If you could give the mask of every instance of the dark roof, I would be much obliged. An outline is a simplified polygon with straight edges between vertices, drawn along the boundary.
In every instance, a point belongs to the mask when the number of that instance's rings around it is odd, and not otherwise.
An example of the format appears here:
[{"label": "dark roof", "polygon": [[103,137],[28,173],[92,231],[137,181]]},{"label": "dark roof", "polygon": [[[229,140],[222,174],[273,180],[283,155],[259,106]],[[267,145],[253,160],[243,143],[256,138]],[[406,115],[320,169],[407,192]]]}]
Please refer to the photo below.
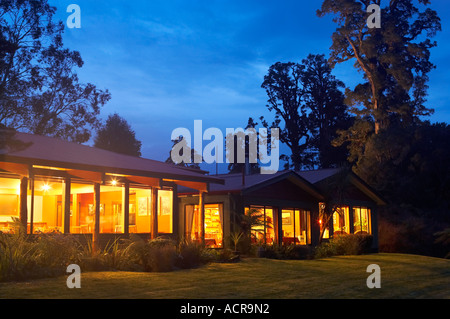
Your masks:
[{"label": "dark roof", "polygon": [[52,166],[64,168],[81,169],[100,172],[104,172],[161,178],[203,182],[220,183],[224,182],[218,178],[206,175],[191,169],[182,168],[173,164],[165,163],[159,161],[121,154],[89,146],[66,141],[61,139],[18,132],[15,135],[15,139],[28,143],[31,142],[31,145],[21,150],[10,151],[0,150],[0,161],[22,163],[26,163],[35,165]]},{"label": "dark roof", "polygon": [[311,170],[305,171],[298,171],[297,173],[302,177],[309,181],[310,183],[315,184],[338,173],[341,170],[337,168],[332,168],[328,169]]},{"label": "dark roof", "polygon": [[[250,192],[260,187],[263,187],[287,179],[301,187],[306,191],[318,198],[322,198],[322,196],[317,188],[309,182],[293,171],[280,171],[273,174],[257,174],[243,175],[242,173],[226,174],[214,175],[223,180],[225,184],[210,184],[209,193],[225,193],[238,192],[243,193]],[[177,190],[181,194],[197,193],[195,191],[186,187],[181,187]]]},{"label": "dark roof", "polygon": [[[303,181],[303,187],[313,193],[323,194],[325,191],[320,187],[323,183],[327,184],[327,179],[335,177],[339,178],[339,174],[344,172],[350,177],[349,181],[375,202],[380,205],[384,205],[385,203],[381,196],[353,172],[344,170],[339,168],[332,168],[328,169],[322,169],[302,171],[280,171],[274,174],[258,174],[244,175],[240,173],[232,174],[221,174],[215,176],[224,180],[224,184],[220,185],[216,184],[210,186],[209,193],[243,192],[250,191],[260,186],[265,186],[285,178],[296,179],[297,183]],[[185,194],[197,193],[193,190],[182,186],[178,191]]]}]

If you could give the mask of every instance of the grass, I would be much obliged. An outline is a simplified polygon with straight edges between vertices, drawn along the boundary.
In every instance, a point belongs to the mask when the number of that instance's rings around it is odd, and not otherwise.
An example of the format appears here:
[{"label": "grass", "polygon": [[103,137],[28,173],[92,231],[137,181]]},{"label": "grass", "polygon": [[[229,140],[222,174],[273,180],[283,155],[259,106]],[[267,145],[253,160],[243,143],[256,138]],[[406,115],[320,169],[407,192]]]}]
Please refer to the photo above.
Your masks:
[{"label": "grass", "polygon": [[[17,299],[44,299],[48,298],[65,299],[114,299],[119,298],[148,299],[204,299],[282,299],[321,298],[340,299],[404,298],[408,299],[425,298],[450,298],[450,260],[414,255],[380,253],[371,255],[343,256],[314,260],[275,260],[260,258],[247,258],[238,263],[213,263],[199,268],[161,273],[123,272],[82,272],[80,289],[69,289],[66,285],[67,276],[23,282],[0,283],[0,298]],[[366,285],[366,280],[369,275],[366,271],[368,264],[378,264],[381,269],[381,289],[369,289]]]}]

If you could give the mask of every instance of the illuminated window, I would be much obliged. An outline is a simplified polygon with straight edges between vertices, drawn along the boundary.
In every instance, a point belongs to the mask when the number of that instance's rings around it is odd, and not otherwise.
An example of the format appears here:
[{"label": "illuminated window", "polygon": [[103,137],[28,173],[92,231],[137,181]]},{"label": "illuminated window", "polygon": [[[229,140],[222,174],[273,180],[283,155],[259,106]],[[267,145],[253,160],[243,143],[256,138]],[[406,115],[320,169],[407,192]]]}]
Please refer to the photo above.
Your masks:
[{"label": "illuminated window", "polygon": [[274,221],[274,209],[269,206],[251,206],[245,208],[245,214],[247,215],[252,214],[252,217],[249,218],[256,222],[253,225],[251,230],[252,240],[253,243],[258,243],[273,244],[275,240]]},{"label": "illuminated window", "polygon": [[350,233],[349,226],[350,225],[349,220],[349,207],[345,206],[341,206],[336,208],[333,214],[333,233],[337,235],[344,234],[348,234]]},{"label": "illuminated window", "polygon": [[159,190],[158,193],[158,233],[173,233],[173,192],[170,190]]},{"label": "illuminated window", "polygon": [[282,209],[282,222],[283,240],[283,244],[298,244],[305,245],[310,242],[309,238],[310,236],[308,218],[309,220],[309,212],[301,210],[295,209]]},{"label": "illuminated window", "polygon": [[[205,212],[205,219],[204,223],[205,227],[205,243],[207,247],[215,248],[219,248],[223,247],[223,204],[208,204],[204,206]],[[185,216],[185,234],[188,239],[199,242],[201,241],[201,218],[198,205],[186,205]]]},{"label": "illuminated window", "polygon": [[355,234],[362,233],[366,233],[370,234],[371,232],[370,217],[370,211],[371,210],[366,207],[353,207],[353,212],[354,232]]},{"label": "illuminated window", "polygon": [[[124,233],[124,222],[123,199],[123,187],[119,186],[101,185],[100,190],[100,233]],[[90,213],[95,216],[95,208],[93,203],[90,209]]]},{"label": "illuminated window", "polygon": [[93,233],[94,229],[95,216],[94,203],[94,190],[93,185],[73,183],[71,185],[71,202],[72,200],[70,216],[71,214],[70,229],[70,233]]},{"label": "illuminated window", "polygon": [[[34,182],[34,189],[33,222],[33,233],[46,232],[63,232],[64,216],[64,208],[63,197],[64,181],[56,179],[52,180],[43,177],[41,178],[37,178]],[[29,191],[28,202],[28,222],[30,225],[31,219],[31,194]]]},{"label": "illuminated window", "polygon": [[19,209],[20,180],[16,179],[0,178],[0,232],[8,233],[13,231],[13,223],[12,225],[13,218],[19,218]]},{"label": "illuminated window", "polygon": [[129,227],[129,233],[151,233],[151,205],[152,193],[151,189],[145,189],[131,188],[130,190]]}]

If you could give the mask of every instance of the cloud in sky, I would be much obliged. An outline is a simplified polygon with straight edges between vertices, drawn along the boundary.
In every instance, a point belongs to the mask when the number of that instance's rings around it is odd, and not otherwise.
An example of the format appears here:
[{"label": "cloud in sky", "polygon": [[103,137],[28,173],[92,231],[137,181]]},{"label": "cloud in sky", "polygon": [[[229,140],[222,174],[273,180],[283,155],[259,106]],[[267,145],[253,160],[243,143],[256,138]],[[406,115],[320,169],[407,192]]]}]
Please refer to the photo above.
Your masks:
[{"label": "cloud in sky", "polygon": [[[246,126],[248,117],[270,116],[266,109],[266,94],[260,86],[270,65],[278,61],[299,61],[311,53],[328,54],[331,43],[331,35],[335,28],[330,18],[318,18],[315,13],[320,6],[321,1],[300,1],[296,0],[266,1],[249,0],[243,1],[202,0],[198,1],[172,0],[121,0],[103,1],[81,0],[51,0],[50,3],[57,7],[57,18],[65,21],[68,15],[65,8],[74,1],[81,7],[82,29],[66,29],[64,39],[66,47],[80,52],[85,62],[84,67],[79,71],[80,79],[111,91],[112,99],[102,111],[103,117],[116,112],[129,122],[143,144],[143,156],[165,161],[171,146],[170,133],[177,127],[192,127],[194,119],[202,119],[205,126],[222,128]],[[435,8],[441,16],[444,30],[436,39],[442,49],[432,51],[440,69],[431,75],[429,105],[436,108],[439,120],[450,119],[447,109],[449,76],[446,71],[449,52],[447,47],[449,12],[445,5],[437,2]],[[336,67],[334,74],[348,85],[352,85],[361,76],[349,65]]]}]

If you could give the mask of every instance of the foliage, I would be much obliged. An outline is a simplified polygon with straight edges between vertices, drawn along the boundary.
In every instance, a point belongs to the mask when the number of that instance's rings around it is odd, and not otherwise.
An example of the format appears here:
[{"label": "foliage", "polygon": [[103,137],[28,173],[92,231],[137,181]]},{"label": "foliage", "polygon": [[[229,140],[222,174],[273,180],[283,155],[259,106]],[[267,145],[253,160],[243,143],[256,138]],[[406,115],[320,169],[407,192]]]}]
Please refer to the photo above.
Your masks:
[{"label": "foliage", "polygon": [[332,238],[327,242],[323,242],[316,248],[315,253],[315,258],[322,258],[334,256],[339,255],[359,255],[363,254],[370,253],[373,239],[373,236],[368,234],[350,234],[348,235],[339,235]]},{"label": "foliage", "polygon": [[116,113],[109,116],[105,123],[97,132],[94,142],[94,146],[98,148],[104,149],[118,153],[134,156],[141,156],[141,149],[142,143],[136,139],[135,134],[126,120]]},{"label": "foliage", "polygon": [[324,0],[320,9],[317,13],[321,17],[329,14],[334,16],[333,20],[338,26],[333,34],[330,61],[332,65],[354,59],[355,66],[364,76],[364,82],[356,86],[354,90],[348,89],[346,93],[348,101],[352,101],[352,106],[363,105],[363,110],[354,110],[358,114],[370,116],[373,120],[375,132],[389,127],[391,123],[399,121],[409,125],[420,117],[431,113],[424,105],[426,94],[428,74],[435,66],[429,61],[430,49],[436,46],[436,42],[430,40],[441,28],[440,20],[435,11],[427,7],[430,1],[418,1],[422,8],[416,5],[416,1],[410,0],[391,1],[381,8],[382,24],[381,28],[369,28],[367,22],[368,15],[367,8],[373,2],[352,0]]},{"label": "foliage", "polygon": [[15,232],[6,234],[0,232],[0,281],[15,280],[22,280],[30,278],[37,278],[60,275],[65,272],[67,265],[77,260],[77,246],[72,237],[61,234],[50,234],[52,235],[41,234],[37,235],[33,240],[29,240],[20,221],[16,220]]},{"label": "foliage", "polygon": [[232,232],[230,236],[230,240],[234,246],[234,250],[237,251],[237,247],[239,243],[243,237],[244,234],[241,232]]},{"label": "foliage", "polygon": [[[450,228],[447,228],[442,231],[437,232],[434,234],[436,237],[436,243],[441,243],[446,246],[450,246]],[[450,251],[444,257],[450,259]]]},{"label": "foliage", "polygon": [[[434,66],[430,61],[430,51],[437,43],[430,40],[441,28],[440,20],[435,11],[427,7],[430,1],[418,1],[419,6],[412,0],[389,1],[381,10],[382,22],[381,28],[368,28],[367,23],[368,14],[366,10],[370,3],[353,0],[347,1],[324,0],[318,14],[322,17],[329,14],[334,16],[333,21],[338,25],[332,37],[333,41],[329,60],[332,66],[353,59],[355,68],[363,74],[363,81],[353,89],[346,88],[346,100],[351,112],[356,115],[354,125],[347,130],[342,130],[334,145],[340,145],[344,142],[349,142],[351,161],[366,170],[365,161],[379,161],[382,166],[384,162],[378,153],[386,153],[385,147],[394,147],[403,143],[392,143],[398,135],[391,135],[393,128],[400,130],[422,122],[420,117],[430,115],[433,111],[425,107],[427,89],[428,75]],[[384,130],[388,131],[389,141],[377,139],[374,135],[382,134]],[[391,161],[398,161],[395,156]]]},{"label": "foliage", "polygon": [[[258,162],[254,163],[249,159],[252,157],[256,158],[258,154],[251,154],[254,152],[259,153],[259,145],[262,141],[262,139],[258,139],[260,134],[256,130],[257,123],[250,117],[244,130],[247,131],[252,132],[251,134],[255,134],[254,137],[250,137],[250,134],[248,134],[232,133],[227,134],[226,138],[227,144],[232,140],[233,142],[233,149],[227,147],[227,152],[226,156],[229,160],[228,168],[229,174],[238,173],[243,173],[247,175],[256,174],[260,172],[260,167]],[[270,134],[268,130],[268,135],[266,141],[267,152],[271,151],[272,144],[270,141]],[[250,138],[254,139],[252,140],[257,149],[251,149]],[[239,155],[241,151],[243,155]]]},{"label": "foliage", "polygon": [[[299,170],[304,167],[310,168],[319,167],[334,167],[346,160],[346,147],[334,148],[330,142],[337,137],[337,130],[347,129],[350,125],[350,118],[346,112],[346,107],[344,103],[344,95],[340,90],[345,85],[333,76],[331,68],[323,55],[310,55],[300,63],[287,62],[288,63],[277,62],[270,67],[262,85],[268,96],[268,109],[275,112],[275,120],[271,125],[280,129],[280,141],[288,146],[291,151],[291,156],[283,155],[282,159],[287,160],[290,167]],[[261,117],[264,126],[268,128],[268,123]],[[282,121],[285,127],[280,128]]]},{"label": "foliage", "polygon": [[64,28],[62,21],[54,22],[53,19],[56,9],[50,5],[47,0],[41,1],[24,0],[22,1],[1,1],[0,6],[0,98],[2,102],[0,106],[0,121],[4,126],[37,134],[54,136],[80,143],[88,141],[91,135],[91,130],[99,125],[98,116],[101,108],[110,98],[109,92],[100,90],[90,83],[81,84],[74,69],[83,67],[83,61],[78,51],[71,51],[63,47],[62,35]]},{"label": "foliage", "polygon": [[261,246],[262,250],[262,254],[259,256],[262,257],[272,259],[295,260],[304,259],[308,259],[312,258],[312,251],[311,247],[306,246],[302,245],[294,245],[290,244],[286,245],[265,245]]},{"label": "foliage", "polygon": [[[185,137],[179,136],[177,139],[173,140],[173,145],[169,155],[165,162],[179,166],[189,168],[200,170],[199,158],[200,156],[201,161],[203,160],[200,155],[195,149],[188,146],[188,142]],[[178,156],[182,160],[179,162],[173,162]]]}]

